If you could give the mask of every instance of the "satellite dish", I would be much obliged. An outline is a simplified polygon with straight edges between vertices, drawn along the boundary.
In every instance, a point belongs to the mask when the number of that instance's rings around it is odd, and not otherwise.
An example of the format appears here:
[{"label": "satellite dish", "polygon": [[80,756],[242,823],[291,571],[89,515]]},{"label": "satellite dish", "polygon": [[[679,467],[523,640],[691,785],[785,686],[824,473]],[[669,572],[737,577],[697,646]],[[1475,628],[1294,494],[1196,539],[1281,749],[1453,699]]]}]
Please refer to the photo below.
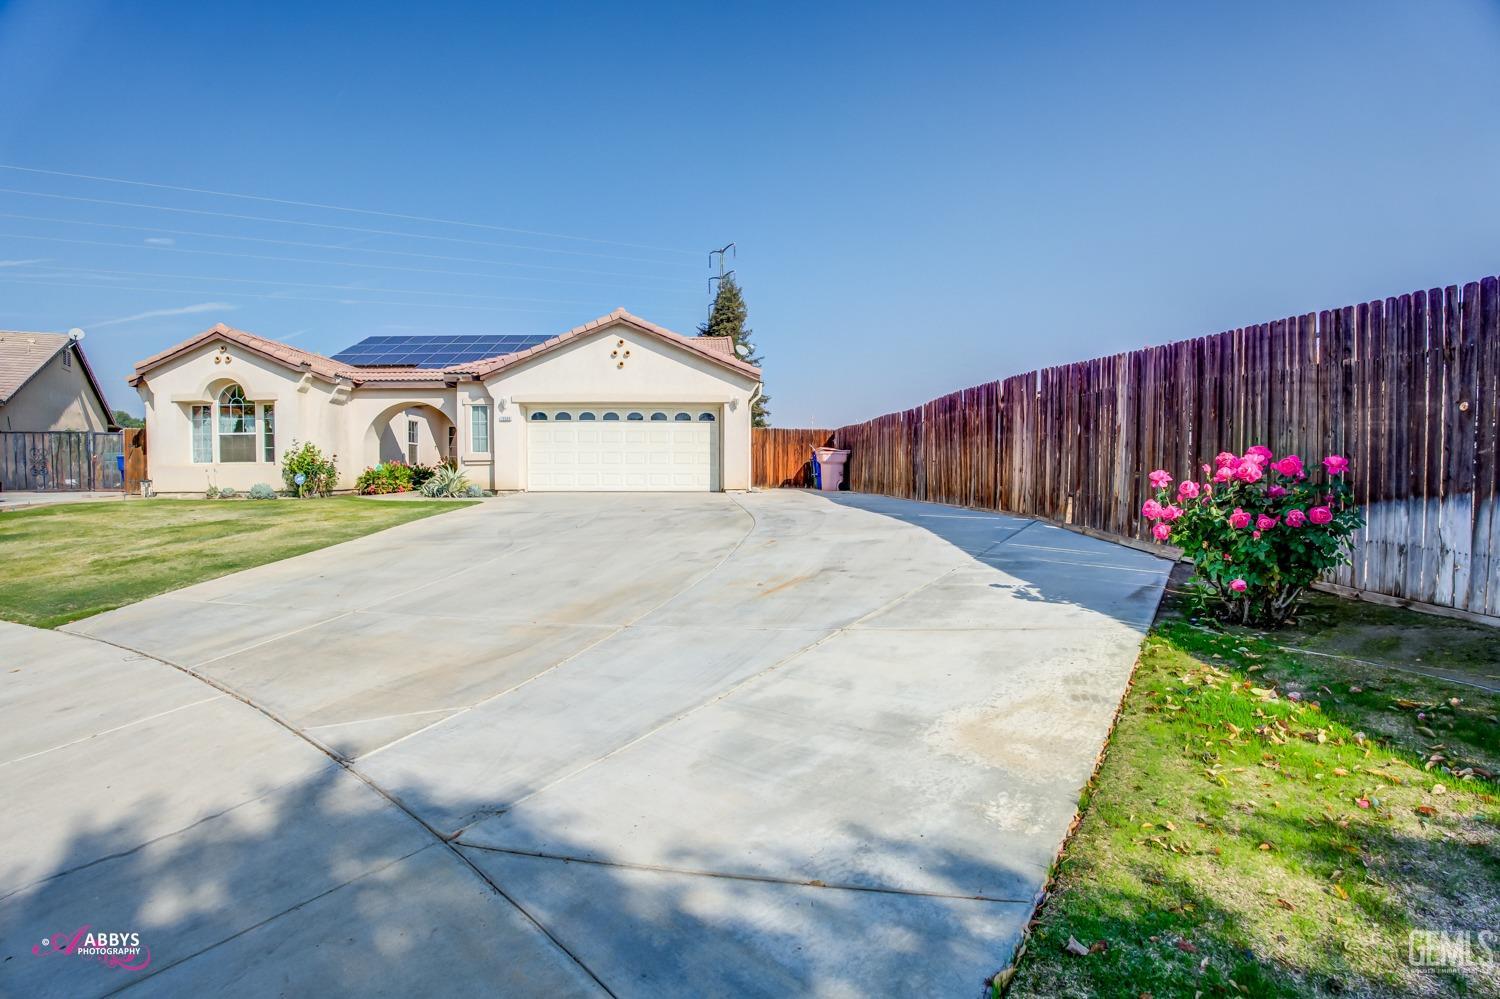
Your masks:
[{"label": "satellite dish", "polygon": [[82,328],[74,328],[70,329],[68,334],[71,339],[75,341],[81,341],[85,336],[85,332]]},{"label": "satellite dish", "polygon": [[735,352],[741,356],[747,356],[750,352],[750,347],[745,344],[735,344]]}]

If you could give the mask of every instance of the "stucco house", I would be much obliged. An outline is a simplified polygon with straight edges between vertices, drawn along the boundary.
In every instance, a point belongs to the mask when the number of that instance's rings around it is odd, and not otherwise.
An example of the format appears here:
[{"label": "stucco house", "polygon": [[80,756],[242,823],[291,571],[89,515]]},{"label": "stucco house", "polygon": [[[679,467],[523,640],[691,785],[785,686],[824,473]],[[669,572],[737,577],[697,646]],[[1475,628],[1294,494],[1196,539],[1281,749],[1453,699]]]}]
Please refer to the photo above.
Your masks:
[{"label": "stucco house", "polygon": [[129,380],[145,402],[150,477],[157,493],[199,493],[211,485],[245,489],[261,481],[279,486],[281,453],[295,441],[310,441],[337,456],[341,488],[352,488],[360,471],[381,461],[456,462],[472,482],[494,490],[709,491],[749,489],[751,404],[761,391],[760,370],[736,356],[730,339],[682,336],[619,309],[560,335],[521,337],[371,337],[330,358],[220,324],[138,364]]},{"label": "stucco house", "polygon": [[0,331],[0,431],[42,432],[47,431],[107,431],[113,427],[112,413],[82,350],[80,335],[36,332]]}]

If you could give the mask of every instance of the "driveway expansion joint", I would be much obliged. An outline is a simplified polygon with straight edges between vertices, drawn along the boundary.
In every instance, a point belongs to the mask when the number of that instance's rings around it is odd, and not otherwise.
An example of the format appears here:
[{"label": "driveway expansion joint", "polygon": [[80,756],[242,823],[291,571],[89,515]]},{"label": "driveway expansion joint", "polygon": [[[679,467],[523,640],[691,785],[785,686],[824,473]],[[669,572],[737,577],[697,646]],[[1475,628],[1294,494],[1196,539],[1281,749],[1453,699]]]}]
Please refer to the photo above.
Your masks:
[{"label": "driveway expansion joint", "polygon": [[1014,898],[878,885],[865,885],[740,872],[728,872],[611,860],[466,843],[456,838],[456,844],[464,849],[568,863],[576,863],[615,869],[640,871],[726,880],[776,884],[797,887],[906,896],[939,898],[990,903],[1031,905],[1034,898]]}]

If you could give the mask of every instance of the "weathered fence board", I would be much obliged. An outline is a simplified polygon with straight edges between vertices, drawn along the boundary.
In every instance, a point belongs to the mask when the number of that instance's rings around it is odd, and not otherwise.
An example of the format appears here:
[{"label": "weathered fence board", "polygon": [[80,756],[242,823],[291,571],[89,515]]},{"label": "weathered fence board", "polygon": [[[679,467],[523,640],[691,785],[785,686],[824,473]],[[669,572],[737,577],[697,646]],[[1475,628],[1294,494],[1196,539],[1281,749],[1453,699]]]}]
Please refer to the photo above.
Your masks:
[{"label": "weathered fence board", "polygon": [[[834,431],[832,441],[852,451],[847,474],[854,490],[1034,515],[1142,540],[1146,529],[1137,511],[1149,492],[1144,473],[1162,466],[1181,478],[1225,449],[1239,453],[1255,442],[1300,455],[1311,465],[1330,452],[1349,456],[1356,497],[1366,505],[1368,522],[1355,539],[1351,565],[1332,576],[1343,586],[1494,616],[1500,610],[1500,283],[1493,277],[1461,286],[1438,288],[1238,328],[1210,336],[1012,376]],[[757,460],[756,484],[775,485],[794,476]],[[788,461],[813,445],[788,435]]]},{"label": "weathered fence board", "polygon": [[117,457],[123,453],[120,432],[61,431],[37,432],[0,431],[0,487],[6,490],[69,491],[109,490],[122,488],[123,481]]},{"label": "weathered fence board", "polygon": [[812,482],[810,463],[812,448],[831,444],[832,430],[757,428],[752,431],[752,484],[759,487],[789,487],[810,486]]}]

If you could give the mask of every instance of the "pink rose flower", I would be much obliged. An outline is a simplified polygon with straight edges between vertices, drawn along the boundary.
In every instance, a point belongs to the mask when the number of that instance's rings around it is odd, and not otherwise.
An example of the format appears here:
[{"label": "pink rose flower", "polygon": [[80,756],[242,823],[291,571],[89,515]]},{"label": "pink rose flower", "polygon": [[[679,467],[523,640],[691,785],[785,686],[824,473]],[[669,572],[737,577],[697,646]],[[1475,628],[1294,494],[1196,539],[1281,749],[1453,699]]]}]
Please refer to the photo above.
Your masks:
[{"label": "pink rose flower", "polygon": [[1215,464],[1218,468],[1233,467],[1237,466],[1240,462],[1239,457],[1228,451],[1217,454],[1215,458]]},{"label": "pink rose flower", "polygon": [[1141,510],[1142,516],[1150,520],[1158,520],[1162,515],[1163,509],[1160,503],[1154,499],[1149,499],[1144,502]]},{"label": "pink rose flower", "polygon": [[1171,531],[1169,524],[1162,522],[1158,522],[1153,527],[1152,531],[1153,535],[1157,541],[1165,541],[1169,538]]},{"label": "pink rose flower", "polygon": [[1294,478],[1301,477],[1304,473],[1303,463],[1299,456],[1292,454],[1283,457],[1280,461],[1272,463],[1271,468],[1283,476]]},{"label": "pink rose flower", "polygon": [[1231,590],[1237,593],[1243,593],[1248,589],[1248,585],[1244,579],[1240,578],[1236,578],[1230,582],[1229,586]]},{"label": "pink rose flower", "polygon": [[1162,507],[1162,519],[1169,522],[1174,522],[1182,516],[1184,512],[1182,508],[1174,504]]},{"label": "pink rose flower", "polygon": [[1279,519],[1262,514],[1258,516],[1256,524],[1258,531],[1262,532],[1270,530],[1277,525]]},{"label": "pink rose flower", "polygon": [[1313,524],[1324,525],[1330,523],[1333,518],[1333,512],[1326,506],[1317,506],[1310,509],[1307,514],[1308,518]]},{"label": "pink rose flower", "polygon": [[1221,483],[1225,483],[1233,480],[1235,476],[1235,469],[1228,466],[1224,466],[1219,468],[1214,474],[1212,478],[1214,482]]},{"label": "pink rose flower", "polygon": [[1347,471],[1349,466],[1349,461],[1344,456],[1338,455],[1329,455],[1323,459],[1323,464],[1327,472],[1330,476],[1341,475]]},{"label": "pink rose flower", "polygon": [[1287,495],[1287,489],[1278,485],[1269,485],[1266,491],[1268,497],[1273,498],[1280,498]]},{"label": "pink rose flower", "polygon": [[1299,509],[1292,509],[1285,514],[1285,521],[1287,526],[1295,528],[1303,526],[1307,520],[1307,516],[1303,510]]},{"label": "pink rose flower", "polygon": [[1173,477],[1166,471],[1162,469],[1152,471],[1149,475],[1148,479],[1152,487],[1159,490],[1167,488],[1173,480]]},{"label": "pink rose flower", "polygon": [[1262,532],[1258,529],[1253,531],[1252,532],[1252,538],[1257,540],[1260,539]]},{"label": "pink rose flower", "polygon": [[1262,467],[1254,461],[1246,461],[1240,465],[1235,475],[1240,481],[1247,483],[1253,483],[1260,480],[1263,475]]},{"label": "pink rose flower", "polygon": [[1247,528],[1250,524],[1252,519],[1251,515],[1237,506],[1229,518],[1229,523],[1232,528],[1237,530]]},{"label": "pink rose flower", "polygon": [[1274,453],[1268,448],[1262,445],[1254,445],[1247,449],[1245,453],[1245,460],[1249,461],[1253,461],[1262,466],[1269,464],[1274,457]]},{"label": "pink rose flower", "polygon": [[1199,467],[1201,467],[1202,473],[1206,476],[1211,475],[1213,470],[1209,464],[1204,463]]},{"label": "pink rose flower", "polygon": [[1179,483],[1178,490],[1179,500],[1189,500],[1197,498],[1200,493],[1200,487],[1196,482],[1189,480],[1185,480]]}]

